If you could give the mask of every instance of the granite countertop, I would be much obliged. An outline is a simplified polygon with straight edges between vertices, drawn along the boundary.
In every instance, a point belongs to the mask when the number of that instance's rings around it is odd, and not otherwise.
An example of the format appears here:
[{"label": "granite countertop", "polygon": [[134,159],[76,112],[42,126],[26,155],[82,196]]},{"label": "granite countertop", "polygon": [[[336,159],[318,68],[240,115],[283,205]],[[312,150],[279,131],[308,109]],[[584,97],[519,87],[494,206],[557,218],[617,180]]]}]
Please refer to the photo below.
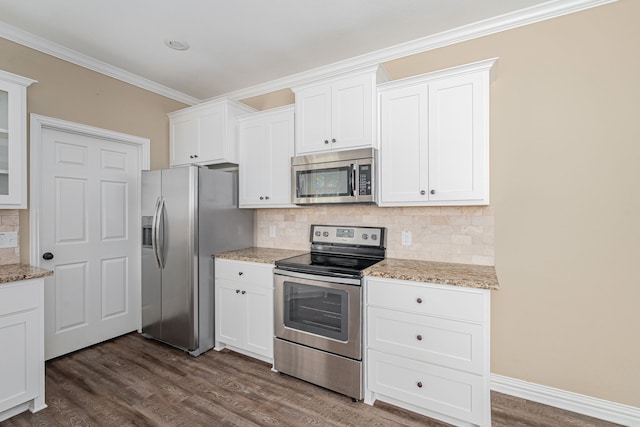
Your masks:
[{"label": "granite countertop", "polygon": [[213,255],[215,258],[235,260],[270,264],[274,264],[278,260],[296,256],[307,252],[309,251],[282,249],[271,248],[251,247],[253,248],[242,249],[240,250],[217,253]]},{"label": "granite countertop", "polygon": [[[415,260],[387,258],[363,271],[364,276],[432,283],[495,290],[499,288],[494,266],[487,266]],[[269,248],[253,247],[245,249],[214,254],[214,258],[272,264],[279,260],[305,253],[309,251]]]},{"label": "granite countertop", "polygon": [[5,283],[26,280],[45,277],[53,275],[53,271],[44,269],[26,264],[10,264],[6,265],[0,265],[0,284]]},{"label": "granite countertop", "polygon": [[375,277],[442,284],[493,290],[500,289],[494,266],[488,266],[448,263],[416,260],[388,258],[366,269],[363,274],[368,277]]}]

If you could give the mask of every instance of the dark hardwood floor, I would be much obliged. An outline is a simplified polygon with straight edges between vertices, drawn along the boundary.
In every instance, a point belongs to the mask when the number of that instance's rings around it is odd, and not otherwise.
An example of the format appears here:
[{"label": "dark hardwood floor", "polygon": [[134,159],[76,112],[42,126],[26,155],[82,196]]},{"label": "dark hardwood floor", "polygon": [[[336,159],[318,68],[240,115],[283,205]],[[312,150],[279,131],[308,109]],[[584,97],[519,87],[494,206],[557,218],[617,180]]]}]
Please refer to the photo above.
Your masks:
[{"label": "dark hardwood floor", "polygon": [[[27,426],[323,426],[445,426],[440,422],[379,402],[373,407],[288,376],[272,372],[269,365],[229,351],[210,351],[197,358],[175,349],[133,333],[50,361],[46,363],[46,401],[48,408],[35,414],[27,412],[0,423],[2,427]],[[492,426],[614,426],[609,423],[498,393],[492,393]]]}]

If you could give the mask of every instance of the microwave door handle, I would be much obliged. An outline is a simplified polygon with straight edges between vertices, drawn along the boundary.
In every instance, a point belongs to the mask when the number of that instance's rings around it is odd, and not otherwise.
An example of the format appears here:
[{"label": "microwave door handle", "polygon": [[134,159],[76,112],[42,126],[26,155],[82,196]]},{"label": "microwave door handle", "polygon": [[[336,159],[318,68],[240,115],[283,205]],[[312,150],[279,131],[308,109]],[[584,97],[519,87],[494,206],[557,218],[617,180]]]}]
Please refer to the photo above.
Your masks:
[{"label": "microwave door handle", "polygon": [[356,163],[351,165],[352,169],[352,173],[351,188],[351,195],[352,197],[356,195],[356,187],[357,183],[356,178],[357,167]]}]

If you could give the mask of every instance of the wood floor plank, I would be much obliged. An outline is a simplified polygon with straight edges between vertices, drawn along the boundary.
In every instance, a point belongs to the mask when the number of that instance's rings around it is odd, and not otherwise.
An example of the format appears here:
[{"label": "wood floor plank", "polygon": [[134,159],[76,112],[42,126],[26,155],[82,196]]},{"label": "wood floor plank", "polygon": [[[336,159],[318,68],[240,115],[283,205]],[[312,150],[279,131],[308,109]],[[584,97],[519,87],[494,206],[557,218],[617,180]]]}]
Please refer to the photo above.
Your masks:
[{"label": "wood floor plank", "polygon": [[[196,358],[164,344],[132,333],[50,361],[46,363],[46,401],[48,408],[35,414],[25,412],[1,423],[0,427],[53,426],[239,426],[382,427],[396,426],[417,427],[443,427],[448,425],[379,401],[373,407],[360,402],[353,403],[350,398],[289,376],[273,372],[269,364],[226,350],[220,352],[210,351]],[[568,426],[609,427],[613,424],[532,402],[492,392],[492,423],[494,427],[535,426],[545,427]]]}]

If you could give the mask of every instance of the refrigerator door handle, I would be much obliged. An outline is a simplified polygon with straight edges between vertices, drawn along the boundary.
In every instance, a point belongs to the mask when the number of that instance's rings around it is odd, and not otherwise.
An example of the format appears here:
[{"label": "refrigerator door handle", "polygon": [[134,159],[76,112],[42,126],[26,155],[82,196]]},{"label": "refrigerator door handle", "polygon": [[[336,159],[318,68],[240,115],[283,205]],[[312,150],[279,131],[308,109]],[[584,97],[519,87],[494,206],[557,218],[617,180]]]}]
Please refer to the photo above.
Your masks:
[{"label": "refrigerator door handle", "polygon": [[164,211],[165,203],[166,199],[162,196],[159,201],[156,229],[156,257],[158,264],[161,269],[164,269],[165,265],[165,256],[164,233],[164,229],[160,234],[160,229],[161,225],[164,226]]},{"label": "refrigerator door handle", "polygon": [[152,221],[152,248],[158,267],[162,268],[158,252],[158,228],[159,212],[159,208],[161,200],[161,197],[158,197],[155,204],[154,213]]}]

